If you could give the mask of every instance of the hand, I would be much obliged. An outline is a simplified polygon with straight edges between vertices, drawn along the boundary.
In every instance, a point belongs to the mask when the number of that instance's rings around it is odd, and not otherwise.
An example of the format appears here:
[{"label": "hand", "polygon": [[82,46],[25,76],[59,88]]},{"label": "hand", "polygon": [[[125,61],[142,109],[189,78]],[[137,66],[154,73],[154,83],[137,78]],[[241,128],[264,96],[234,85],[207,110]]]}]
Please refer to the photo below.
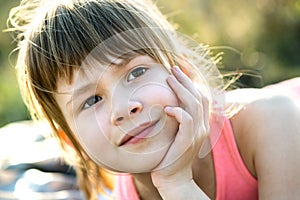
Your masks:
[{"label": "hand", "polygon": [[173,117],[178,121],[179,125],[178,132],[164,159],[155,170],[151,172],[151,177],[154,184],[160,193],[171,188],[174,192],[174,187],[193,182],[192,171],[192,164],[194,159],[198,154],[200,148],[206,138],[207,138],[209,130],[209,102],[207,98],[201,94],[199,90],[195,87],[193,82],[177,67],[173,67],[172,71],[175,76],[171,75],[168,79],[168,83],[179,99],[179,107],[166,107],[165,111],[168,115]]}]

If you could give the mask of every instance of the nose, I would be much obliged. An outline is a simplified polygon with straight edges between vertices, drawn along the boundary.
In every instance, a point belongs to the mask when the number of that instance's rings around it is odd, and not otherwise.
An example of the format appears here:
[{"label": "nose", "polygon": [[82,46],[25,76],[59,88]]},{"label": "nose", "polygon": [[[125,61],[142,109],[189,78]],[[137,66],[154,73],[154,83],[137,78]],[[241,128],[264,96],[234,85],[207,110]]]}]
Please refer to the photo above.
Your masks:
[{"label": "nose", "polygon": [[130,119],[131,118],[135,115],[141,112],[143,107],[141,103],[136,101],[129,101],[127,105],[121,105],[121,104],[113,106],[115,107],[115,108],[112,113],[111,118],[112,123],[115,125],[121,125],[126,119]]}]

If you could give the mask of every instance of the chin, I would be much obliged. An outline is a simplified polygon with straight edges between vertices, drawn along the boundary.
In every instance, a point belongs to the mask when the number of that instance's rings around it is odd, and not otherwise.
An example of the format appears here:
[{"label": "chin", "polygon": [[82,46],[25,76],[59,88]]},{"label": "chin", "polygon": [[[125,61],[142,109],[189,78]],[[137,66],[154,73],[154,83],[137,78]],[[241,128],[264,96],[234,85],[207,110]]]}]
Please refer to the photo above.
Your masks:
[{"label": "chin", "polygon": [[128,161],[126,164],[126,166],[123,165],[125,170],[122,170],[128,173],[148,173],[152,171],[161,163],[169,149],[170,145],[166,145],[165,147],[160,149],[160,151],[155,151],[148,153],[143,153],[143,155],[140,155],[134,156],[134,160],[133,158],[130,163],[128,159]]},{"label": "chin", "polygon": [[173,118],[167,116],[167,120],[164,123],[166,124],[159,130],[158,134],[156,134],[151,138],[149,140],[142,143],[133,145],[123,149],[120,153],[117,159],[119,163],[114,163],[114,171],[118,172],[133,173],[148,173],[152,171],[158,167],[161,163],[165,157],[170,147],[173,143],[175,137],[178,130],[179,125],[177,121]]}]

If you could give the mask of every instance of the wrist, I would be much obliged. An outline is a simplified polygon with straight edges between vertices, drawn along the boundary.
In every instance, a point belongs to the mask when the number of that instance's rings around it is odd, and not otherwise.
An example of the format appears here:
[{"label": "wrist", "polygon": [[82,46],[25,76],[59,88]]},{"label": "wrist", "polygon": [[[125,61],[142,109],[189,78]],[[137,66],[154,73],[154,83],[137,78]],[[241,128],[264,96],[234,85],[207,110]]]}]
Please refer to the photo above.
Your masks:
[{"label": "wrist", "polygon": [[191,199],[191,200],[195,199],[200,200],[205,199],[205,200],[209,199],[206,194],[202,191],[194,181],[195,180],[191,180],[187,182],[175,182],[161,185],[156,187],[162,197],[162,198],[167,200],[169,199],[176,200],[180,200]]},{"label": "wrist", "polygon": [[153,183],[156,188],[159,188],[163,190],[166,188],[174,188],[194,181],[193,180],[192,170],[188,169],[184,169],[182,168],[180,172],[180,173],[176,171],[172,173],[169,172],[168,169],[164,170],[160,170],[151,172],[151,178]]}]

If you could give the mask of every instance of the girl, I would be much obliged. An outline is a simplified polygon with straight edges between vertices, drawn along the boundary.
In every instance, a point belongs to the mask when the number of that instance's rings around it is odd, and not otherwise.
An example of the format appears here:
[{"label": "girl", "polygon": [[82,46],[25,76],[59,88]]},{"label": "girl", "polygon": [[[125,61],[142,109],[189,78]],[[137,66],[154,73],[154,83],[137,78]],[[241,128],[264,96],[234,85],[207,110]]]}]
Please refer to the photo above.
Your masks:
[{"label": "girl", "polygon": [[300,195],[300,156],[300,112],[294,97],[299,88],[299,80],[294,80],[297,84],[290,89],[292,95],[275,95],[276,86],[268,89],[258,90],[251,89],[226,92],[226,101],[224,105],[222,78],[216,68],[217,57],[211,58],[206,46],[187,48],[186,42],[175,31],[151,2],[136,0],[74,0],[48,1],[23,1],[20,6],[11,11],[10,20],[18,34],[19,44],[19,52],[17,66],[19,81],[24,98],[34,117],[45,119],[49,122],[65,153],[65,159],[76,168],[80,185],[87,199],[98,199],[99,192],[117,199],[295,199]]}]

